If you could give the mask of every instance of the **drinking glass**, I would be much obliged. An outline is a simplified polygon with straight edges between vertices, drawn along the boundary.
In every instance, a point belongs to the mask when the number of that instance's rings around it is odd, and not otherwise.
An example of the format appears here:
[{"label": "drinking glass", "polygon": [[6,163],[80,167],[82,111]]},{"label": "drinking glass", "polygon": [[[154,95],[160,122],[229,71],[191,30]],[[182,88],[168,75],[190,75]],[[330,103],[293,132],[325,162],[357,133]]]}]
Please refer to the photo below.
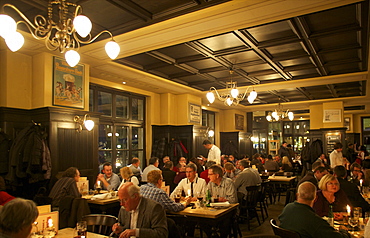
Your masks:
[{"label": "drinking glass", "polygon": [[78,223],[77,221],[76,228],[76,233],[77,233],[75,237],[76,238],[85,238],[87,234],[87,222],[85,221],[79,221]]},{"label": "drinking glass", "polygon": [[197,197],[197,198],[199,202],[199,206],[202,207],[204,206],[204,202],[203,201],[204,197],[204,193],[202,192],[198,192],[196,193]]},{"label": "drinking glass", "polygon": [[179,203],[181,199],[181,195],[182,191],[181,189],[177,189],[175,192],[175,202],[178,203]]},{"label": "drinking glass", "polygon": [[354,232],[356,230],[354,228],[358,225],[358,221],[360,221],[354,217],[350,217],[348,221],[349,224],[352,228]]}]

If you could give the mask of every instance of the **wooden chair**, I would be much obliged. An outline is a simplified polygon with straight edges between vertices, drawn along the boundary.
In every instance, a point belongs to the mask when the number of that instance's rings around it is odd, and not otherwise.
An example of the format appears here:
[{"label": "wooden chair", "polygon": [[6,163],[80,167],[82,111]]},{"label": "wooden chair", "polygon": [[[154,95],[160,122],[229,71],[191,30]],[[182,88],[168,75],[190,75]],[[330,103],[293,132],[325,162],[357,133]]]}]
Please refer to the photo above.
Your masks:
[{"label": "wooden chair", "polygon": [[259,224],[260,225],[262,224],[261,223],[256,209],[258,201],[260,186],[248,186],[247,188],[246,186],[247,194],[247,195],[242,194],[238,192],[238,197],[240,209],[240,218],[244,218],[247,222],[248,226],[248,230],[250,230],[250,220],[254,217],[256,217]]},{"label": "wooden chair", "polygon": [[261,212],[262,221],[264,221],[264,213],[266,214],[266,218],[268,218],[267,201],[267,195],[266,197],[268,187],[269,185],[269,180],[263,180],[261,184],[261,188],[259,192],[257,208],[258,209],[256,210]]},{"label": "wooden chair", "polygon": [[275,220],[273,219],[271,219],[270,222],[270,224],[273,230],[275,235],[277,235],[281,237],[288,238],[300,238],[300,236],[297,232],[285,229],[282,228],[277,225]]},{"label": "wooden chair", "polygon": [[87,222],[87,230],[90,232],[99,233],[97,234],[105,235],[109,236],[111,233],[113,224],[117,223],[118,219],[114,216],[102,214],[92,214],[81,217],[83,218],[81,219]]},{"label": "wooden chair", "polygon": [[295,201],[296,199],[296,188],[294,187],[295,188],[290,188],[287,190],[286,197],[286,201],[285,205],[287,205],[287,204]]}]

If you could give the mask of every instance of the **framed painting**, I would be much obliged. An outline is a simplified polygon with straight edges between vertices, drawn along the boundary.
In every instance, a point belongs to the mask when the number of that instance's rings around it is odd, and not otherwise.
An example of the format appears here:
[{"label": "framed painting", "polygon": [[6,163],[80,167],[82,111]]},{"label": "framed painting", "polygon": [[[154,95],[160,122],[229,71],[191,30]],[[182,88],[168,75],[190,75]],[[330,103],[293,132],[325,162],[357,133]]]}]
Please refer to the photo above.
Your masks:
[{"label": "framed painting", "polygon": [[201,116],[202,110],[201,112],[201,107],[202,106],[190,103],[189,104],[189,122],[191,123],[195,123],[200,124],[201,122]]},{"label": "framed painting", "polygon": [[329,110],[324,110],[324,114],[323,121],[324,123],[333,122],[339,122],[343,121],[340,119],[342,118],[341,109],[327,109]]},{"label": "framed painting", "polygon": [[63,59],[58,57],[54,57],[53,62],[53,105],[73,108],[77,108],[84,109],[84,102],[85,98],[84,91],[84,65],[79,64],[74,67],[70,67],[67,62]]},{"label": "framed painting", "polygon": [[238,130],[244,130],[244,116],[239,114],[235,114],[235,129]]}]

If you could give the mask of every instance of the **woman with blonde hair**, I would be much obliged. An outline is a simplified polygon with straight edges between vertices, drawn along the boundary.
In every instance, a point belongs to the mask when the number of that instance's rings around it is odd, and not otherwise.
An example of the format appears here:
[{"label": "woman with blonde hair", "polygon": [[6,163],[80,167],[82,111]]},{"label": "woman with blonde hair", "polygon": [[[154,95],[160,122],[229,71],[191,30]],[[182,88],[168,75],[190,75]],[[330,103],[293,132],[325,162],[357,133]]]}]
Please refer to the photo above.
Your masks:
[{"label": "woman with blonde hair", "polygon": [[[324,216],[328,216],[329,210],[331,205],[333,209],[333,212],[345,212],[346,210],[346,206],[349,205],[351,206],[351,203],[348,198],[344,191],[340,189],[340,185],[339,182],[335,176],[331,174],[327,174],[323,176],[319,182],[318,186],[320,190],[317,191],[317,198],[314,203],[313,208],[318,215],[322,217]],[[335,220],[339,220],[342,219],[342,214],[335,213]]]},{"label": "woman with blonde hair", "polygon": [[139,186],[139,181],[136,176],[134,176],[132,171],[130,167],[124,167],[120,169],[120,173],[122,178],[122,181],[120,185],[117,190],[119,190],[122,185],[127,182],[131,182],[136,185]]},{"label": "woman with blonde hair", "polygon": [[290,162],[288,157],[287,156],[283,156],[282,161],[282,167],[281,167],[284,172],[291,172],[293,169],[291,162]]}]

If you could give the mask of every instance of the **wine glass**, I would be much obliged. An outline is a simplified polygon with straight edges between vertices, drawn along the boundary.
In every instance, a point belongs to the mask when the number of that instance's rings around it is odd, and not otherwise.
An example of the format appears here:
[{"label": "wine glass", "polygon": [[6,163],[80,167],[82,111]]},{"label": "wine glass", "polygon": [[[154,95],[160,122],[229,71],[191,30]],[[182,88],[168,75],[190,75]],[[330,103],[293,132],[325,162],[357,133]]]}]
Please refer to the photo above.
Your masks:
[{"label": "wine glass", "polygon": [[204,195],[203,192],[200,191],[196,193],[198,201],[199,201],[199,206],[202,207],[203,207],[204,202],[203,204]]},{"label": "wine glass", "polygon": [[349,222],[349,224],[353,229],[354,232],[356,230],[354,228],[358,225],[358,221],[360,221],[354,217],[349,217],[348,224]]},{"label": "wine glass", "polygon": [[80,237],[86,237],[87,233],[87,222],[85,221],[80,221],[78,222],[77,222],[76,226],[77,236]]}]

